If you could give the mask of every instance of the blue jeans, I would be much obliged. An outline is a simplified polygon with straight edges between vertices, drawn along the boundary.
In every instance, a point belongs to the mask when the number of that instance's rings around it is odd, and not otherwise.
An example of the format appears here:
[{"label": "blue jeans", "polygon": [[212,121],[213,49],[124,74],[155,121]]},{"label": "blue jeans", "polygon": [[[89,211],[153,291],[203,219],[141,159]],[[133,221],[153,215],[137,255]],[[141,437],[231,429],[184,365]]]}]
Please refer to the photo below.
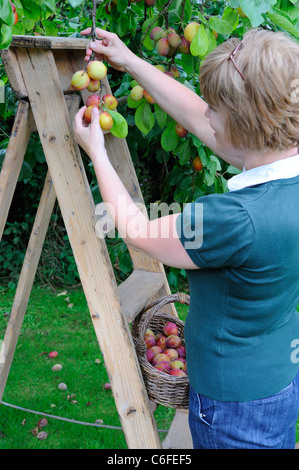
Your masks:
[{"label": "blue jeans", "polygon": [[194,449],[295,449],[296,424],[299,408],[299,373],[296,379],[279,393],[265,399],[243,402],[220,402],[197,394],[190,386],[189,417],[189,423],[192,436]]}]

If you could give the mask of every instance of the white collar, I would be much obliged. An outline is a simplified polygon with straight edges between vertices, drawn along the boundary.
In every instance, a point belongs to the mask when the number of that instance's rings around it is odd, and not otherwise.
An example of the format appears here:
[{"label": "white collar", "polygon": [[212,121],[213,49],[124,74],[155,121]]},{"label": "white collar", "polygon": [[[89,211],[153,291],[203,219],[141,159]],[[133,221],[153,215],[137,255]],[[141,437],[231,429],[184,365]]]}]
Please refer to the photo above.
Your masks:
[{"label": "white collar", "polygon": [[230,191],[238,190],[250,186],[264,183],[270,181],[281,179],[291,178],[299,175],[299,153],[298,155],[279,160],[272,163],[251,169],[243,172],[232,177],[228,182],[228,187]]}]

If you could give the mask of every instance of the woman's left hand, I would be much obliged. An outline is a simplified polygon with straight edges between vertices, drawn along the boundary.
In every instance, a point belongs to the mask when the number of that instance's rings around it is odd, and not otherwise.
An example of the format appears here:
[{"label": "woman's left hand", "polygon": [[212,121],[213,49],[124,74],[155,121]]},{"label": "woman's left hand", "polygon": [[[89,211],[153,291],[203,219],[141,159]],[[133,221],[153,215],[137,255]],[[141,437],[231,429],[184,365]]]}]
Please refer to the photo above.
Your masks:
[{"label": "woman's left hand", "polygon": [[92,111],[91,124],[87,126],[83,124],[84,122],[83,118],[86,107],[87,106],[83,106],[77,113],[75,117],[73,127],[75,140],[80,146],[89,156],[93,162],[100,159],[106,159],[108,158],[104,143],[104,136],[101,128],[99,122],[100,113],[96,106]]}]

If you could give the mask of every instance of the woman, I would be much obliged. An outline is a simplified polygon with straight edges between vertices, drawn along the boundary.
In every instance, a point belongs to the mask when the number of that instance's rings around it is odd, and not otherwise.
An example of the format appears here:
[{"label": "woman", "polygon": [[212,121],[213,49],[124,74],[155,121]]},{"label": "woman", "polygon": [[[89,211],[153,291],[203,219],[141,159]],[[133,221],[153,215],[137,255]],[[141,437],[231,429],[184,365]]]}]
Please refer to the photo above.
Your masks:
[{"label": "woman", "polygon": [[[246,33],[242,42],[232,37],[208,55],[201,67],[200,84],[205,101],[187,88],[134,55],[115,34],[97,29],[98,40],[88,45],[86,61],[94,50],[98,59],[105,60],[116,69],[128,72],[170,116],[195,135],[218,156],[243,171],[229,180],[229,193],[205,196],[186,206],[182,214],[175,214],[151,221],[135,206],[109,162],[96,110],[89,128],[81,124],[85,107],[75,117],[74,130],[77,141],[90,157],[95,169],[103,200],[113,208],[115,222],[127,243],[170,266],[186,269],[190,286],[190,308],[185,327],[190,395],[189,422],[195,448],[295,448],[295,429],[299,405],[299,353],[299,315],[296,310],[299,299],[299,112],[294,85],[299,77],[299,45],[282,33],[253,29]],[[127,211],[118,211],[118,200],[125,198]],[[204,235],[199,244],[196,234],[200,232]]]}]

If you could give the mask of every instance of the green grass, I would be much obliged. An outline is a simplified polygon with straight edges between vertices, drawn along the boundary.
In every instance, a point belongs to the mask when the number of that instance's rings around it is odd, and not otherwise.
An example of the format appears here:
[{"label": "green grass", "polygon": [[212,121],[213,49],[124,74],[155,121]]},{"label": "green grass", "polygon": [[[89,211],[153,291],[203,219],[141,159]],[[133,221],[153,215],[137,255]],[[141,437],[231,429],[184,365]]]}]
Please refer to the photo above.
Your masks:
[{"label": "green grass", "polygon": [[[32,291],[3,398],[4,402],[37,411],[70,419],[91,423],[99,419],[106,425],[121,427],[112,392],[103,389],[103,385],[109,381],[100,349],[96,338],[84,294],[81,289],[68,291],[66,295],[57,295],[63,291],[54,292],[35,286]],[[127,445],[122,430],[91,427],[48,418],[48,424],[44,429],[48,434],[47,440],[40,441],[32,433],[42,416],[0,405],[0,449],[126,449]],[[0,340],[3,339],[13,300],[14,292],[0,288]],[[158,429],[169,429],[175,410],[159,405],[154,413]],[[176,304],[180,318],[186,320],[187,306]],[[63,368],[58,372],[52,372],[52,366],[57,363],[62,364]],[[48,353],[55,350],[60,354],[54,359],[48,359]],[[65,391],[59,391],[58,386],[63,381],[69,388]],[[297,425],[297,443],[299,440],[299,419]],[[161,440],[165,439],[166,433],[160,433]]]},{"label": "green grass", "polygon": [[[74,290],[60,296],[48,290],[34,287],[23,323],[14,358],[2,401],[21,407],[53,415],[90,423],[94,423],[98,419],[102,420],[103,424],[121,427],[112,392],[103,389],[103,385],[109,381],[100,349],[97,341],[85,298],[82,290]],[[44,429],[48,434],[47,440],[39,441],[32,433],[41,416],[0,405],[0,449],[126,449],[127,445],[122,430],[114,430],[81,425],[48,418],[48,425]],[[13,299],[14,293],[0,288],[0,339],[3,339]],[[174,409],[158,406],[154,413],[158,429],[169,429],[174,413]],[[52,366],[57,363],[62,364],[63,368],[58,372],[52,372]],[[62,382],[67,383],[67,391],[60,391],[57,386]],[[48,353],[54,350],[60,354],[54,359],[49,359]],[[160,433],[161,440],[165,439],[166,433]],[[179,306],[180,310],[184,313],[184,306]]]}]

